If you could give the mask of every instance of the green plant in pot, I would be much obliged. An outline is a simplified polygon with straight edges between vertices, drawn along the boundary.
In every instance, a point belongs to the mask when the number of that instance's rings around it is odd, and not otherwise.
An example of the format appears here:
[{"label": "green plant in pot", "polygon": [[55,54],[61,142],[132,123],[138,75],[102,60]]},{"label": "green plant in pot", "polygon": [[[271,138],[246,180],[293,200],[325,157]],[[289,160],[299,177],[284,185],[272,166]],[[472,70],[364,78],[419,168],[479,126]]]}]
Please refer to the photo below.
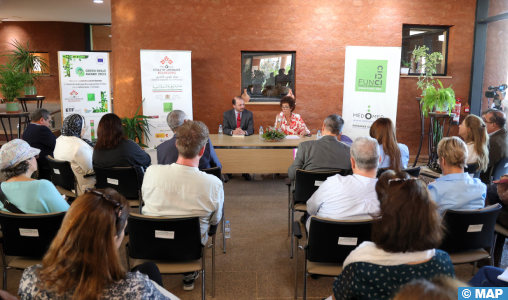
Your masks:
[{"label": "green plant in pot", "polygon": [[286,136],[282,130],[273,128],[274,127],[269,127],[268,130],[265,131],[262,136],[263,137],[265,141],[272,142],[279,142],[285,139]]},{"label": "green plant in pot", "polygon": [[6,112],[11,113],[15,113],[19,112],[19,102],[15,99],[21,96],[21,93],[27,82],[28,82],[32,79],[32,75],[28,73],[20,72],[14,69],[12,65],[9,64],[5,65],[0,65],[0,91],[3,95],[3,100],[6,104]]},{"label": "green plant in pot", "polygon": [[149,124],[147,119],[152,118],[147,116],[142,115],[138,115],[139,111],[141,107],[142,103],[141,103],[136,112],[133,118],[127,118],[129,117],[122,118],[122,122],[124,134],[126,137],[134,141],[141,147],[147,148],[148,146],[143,143],[143,134],[149,141],[148,135],[150,132],[150,126],[153,127],[153,126]]},{"label": "green plant in pot", "polygon": [[49,68],[47,60],[41,56],[35,55],[35,51],[29,51],[29,41],[27,41],[26,47],[17,40],[13,38],[12,42],[8,42],[14,49],[9,53],[11,54],[3,55],[11,58],[10,62],[15,70],[21,72],[33,75],[27,82],[24,89],[24,93],[26,97],[32,97],[37,96],[37,90],[35,84],[40,84],[39,77],[44,73],[49,73]]}]

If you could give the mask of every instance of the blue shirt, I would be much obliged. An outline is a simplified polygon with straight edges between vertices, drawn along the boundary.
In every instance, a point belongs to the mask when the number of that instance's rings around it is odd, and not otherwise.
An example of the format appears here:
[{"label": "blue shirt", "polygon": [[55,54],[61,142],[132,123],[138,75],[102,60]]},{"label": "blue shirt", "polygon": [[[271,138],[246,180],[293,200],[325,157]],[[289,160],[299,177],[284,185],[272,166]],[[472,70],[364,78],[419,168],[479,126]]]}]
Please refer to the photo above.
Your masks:
[{"label": "blue shirt", "polygon": [[[6,182],[1,183],[1,188],[7,199],[19,209],[27,214],[34,214],[51,213],[65,211],[69,210],[69,205],[52,183],[46,180],[35,180],[33,181],[28,181]],[[0,201],[0,209],[3,211],[9,211],[4,208],[2,203]]]},{"label": "blue shirt", "polygon": [[[408,164],[409,158],[409,151],[408,147],[404,144],[398,144],[398,145],[401,155],[401,167],[402,169],[406,169]],[[381,161],[379,165],[379,168],[386,168],[390,167],[391,163],[390,157],[387,155],[385,153],[382,145],[379,145],[379,149],[380,153]]]},{"label": "blue shirt", "polygon": [[439,207],[438,206],[438,211],[442,216],[446,209],[447,210],[473,210],[483,208],[485,205],[486,191],[486,185],[479,180],[481,179],[472,179],[468,173],[456,173],[443,176],[437,179],[436,182],[429,184],[428,188],[433,199]]}]

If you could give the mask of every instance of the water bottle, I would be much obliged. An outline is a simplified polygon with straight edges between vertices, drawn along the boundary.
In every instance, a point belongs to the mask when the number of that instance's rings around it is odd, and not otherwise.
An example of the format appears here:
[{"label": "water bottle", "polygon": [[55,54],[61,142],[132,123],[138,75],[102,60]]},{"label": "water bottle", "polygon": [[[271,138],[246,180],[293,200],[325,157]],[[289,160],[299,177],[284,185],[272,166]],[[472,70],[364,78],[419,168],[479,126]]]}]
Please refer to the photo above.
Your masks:
[{"label": "water bottle", "polygon": [[263,132],[263,127],[261,126],[259,130],[259,136],[260,140],[263,140],[263,136],[262,138]]},{"label": "water bottle", "polygon": [[223,129],[221,124],[219,127],[218,135],[221,136],[223,135]]},{"label": "water bottle", "polygon": [[225,238],[230,238],[231,236],[230,228],[230,224],[229,221],[226,221],[225,230]]},{"label": "water bottle", "polygon": [[316,138],[316,140],[319,140],[321,137],[321,132],[322,131],[318,130]]}]

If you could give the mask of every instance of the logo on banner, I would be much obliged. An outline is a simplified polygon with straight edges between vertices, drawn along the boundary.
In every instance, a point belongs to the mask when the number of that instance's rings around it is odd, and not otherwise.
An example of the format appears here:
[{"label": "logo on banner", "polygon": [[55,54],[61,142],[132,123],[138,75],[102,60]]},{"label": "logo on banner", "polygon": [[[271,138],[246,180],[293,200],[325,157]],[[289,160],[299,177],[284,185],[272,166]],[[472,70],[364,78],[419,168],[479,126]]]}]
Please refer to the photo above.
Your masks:
[{"label": "logo on banner", "polygon": [[95,101],[95,93],[87,93],[87,97],[88,101]]},{"label": "logo on banner", "polygon": [[161,64],[165,66],[165,68],[168,68],[170,64],[171,65],[173,62],[174,61],[170,60],[166,55],[163,60],[162,59]]},{"label": "logo on banner", "polygon": [[173,111],[173,103],[163,103],[163,111],[164,113],[168,113]]},{"label": "logo on banner", "polygon": [[78,93],[78,91],[77,93],[74,89],[71,93],[70,91],[70,95],[74,96],[79,94]]},{"label": "logo on banner", "polygon": [[73,112],[74,110],[74,108],[66,108],[65,111],[68,112]]},{"label": "logo on banner", "polygon": [[168,136],[168,134],[160,133],[158,133],[154,136],[157,138],[163,138]]},{"label": "logo on banner", "polygon": [[99,55],[96,59],[96,63],[100,65],[104,64],[105,60],[104,57],[100,56]]},{"label": "logo on banner", "polygon": [[364,92],[371,92],[386,93],[386,84],[387,68],[388,60],[376,60],[358,59],[357,61],[356,76],[355,91]]},{"label": "logo on banner", "polygon": [[84,70],[80,67],[76,68],[76,73],[79,77],[83,77],[85,74]]}]

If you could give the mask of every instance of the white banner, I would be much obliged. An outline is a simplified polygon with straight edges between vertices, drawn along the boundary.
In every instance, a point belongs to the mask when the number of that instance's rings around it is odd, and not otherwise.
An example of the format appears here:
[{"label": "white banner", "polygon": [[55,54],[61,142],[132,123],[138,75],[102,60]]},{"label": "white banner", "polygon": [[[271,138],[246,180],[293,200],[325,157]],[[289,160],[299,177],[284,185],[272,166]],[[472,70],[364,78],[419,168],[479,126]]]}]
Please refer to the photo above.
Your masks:
[{"label": "white banner", "polygon": [[395,125],[396,121],[400,71],[401,47],[378,47],[346,46],[343,105],[343,109],[342,116],[345,122],[343,132],[342,141],[348,141],[348,138],[353,141],[356,137],[363,136],[369,136],[369,131],[372,124],[377,118],[390,118]]},{"label": "white banner", "polygon": [[58,51],[58,57],[59,79],[60,85],[61,107],[62,120],[69,115],[76,113],[85,117],[87,129],[84,137],[93,141],[97,140],[96,130],[101,117],[105,114],[111,112],[110,91],[110,76],[109,53],[105,52],[78,52]]},{"label": "white banner", "polygon": [[168,113],[174,110],[180,110],[184,111],[189,119],[193,118],[192,103],[192,86],[191,63],[191,51],[155,50],[140,50],[141,70],[142,100],[144,98],[143,107],[143,114],[152,117],[148,122],[154,127],[150,127],[150,131],[149,140],[145,139],[145,144],[152,148],[173,137],[173,133],[167,124],[166,119]]}]

